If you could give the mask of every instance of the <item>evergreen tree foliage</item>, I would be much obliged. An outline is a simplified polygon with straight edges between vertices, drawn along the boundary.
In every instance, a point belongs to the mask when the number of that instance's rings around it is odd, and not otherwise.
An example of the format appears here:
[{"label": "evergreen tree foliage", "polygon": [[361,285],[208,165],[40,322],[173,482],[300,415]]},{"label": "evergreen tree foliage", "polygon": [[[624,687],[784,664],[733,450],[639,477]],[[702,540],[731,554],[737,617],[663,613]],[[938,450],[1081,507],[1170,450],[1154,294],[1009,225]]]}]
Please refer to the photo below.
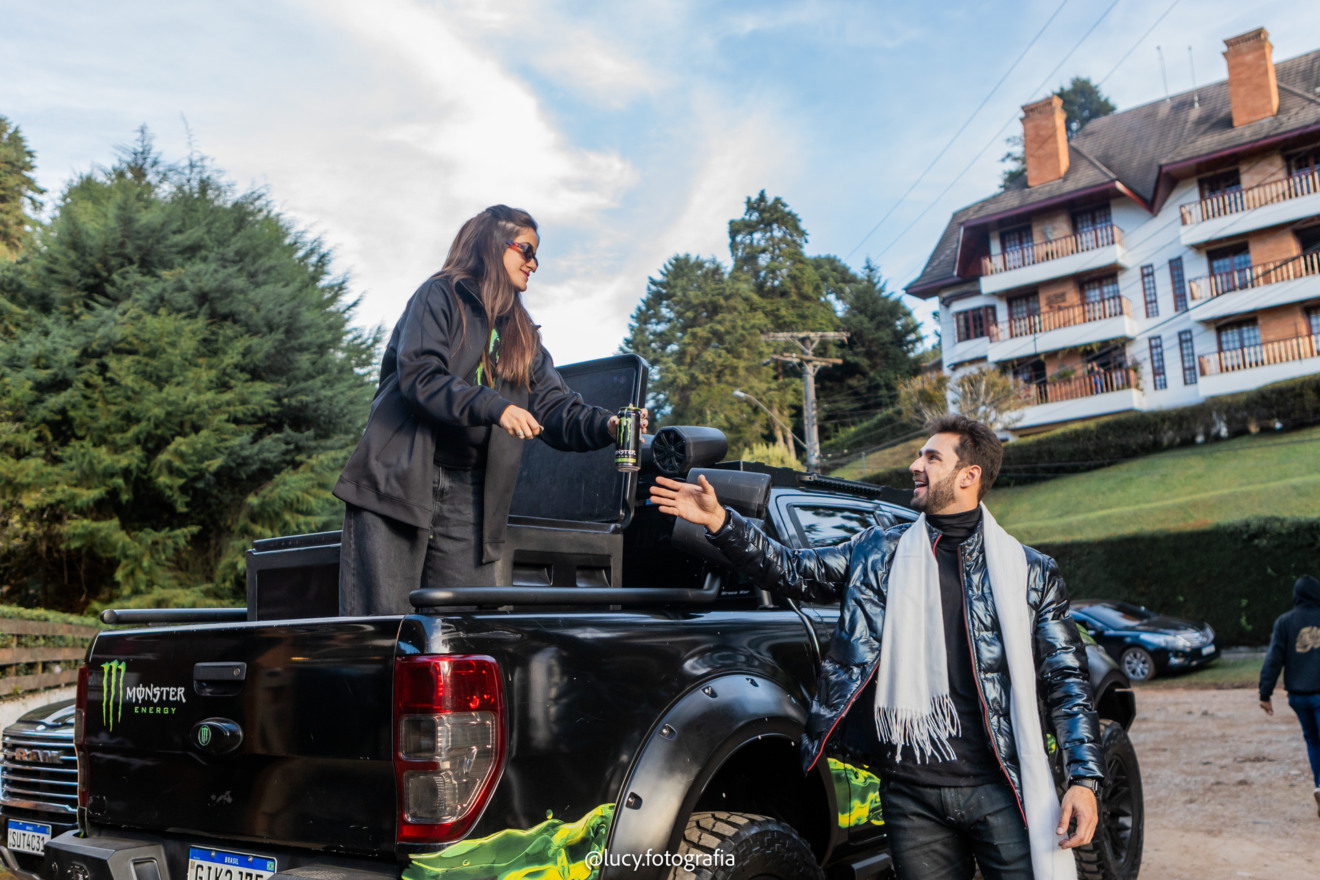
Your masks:
[{"label": "evergreen tree foliage", "polygon": [[651,366],[649,406],[658,421],[668,424],[701,424],[720,428],[729,436],[731,448],[749,444],[764,434],[769,419],[760,410],[750,413],[731,394],[737,388],[759,397],[772,373],[760,363],[769,353],[760,337],[769,327],[750,284],[740,274],[727,272],[718,261],[680,254],[668,260],[658,277],[649,279],[646,296],[635,311],[625,349],[643,356]]},{"label": "evergreen tree foliage", "polygon": [[[1069,141],[1091,120],[1105,116],[1115,111],[1116,107],[1089,78],[1075,76],[1067,87],[1062,87],[1054,93],[1060,97],[1065,115],[1066,136]],[[1023,135],[1019,133],[1006,139],[1010,149],[999,161],[1007,166],[1002,173],[1001,188],[1006,188],[1025,177],[1026,171]]]},{"label": "evergreen tree foliage", "polygon": [[201,160],[167,166],[144,131],[113,168],[83,175],[68,186],[52,219],[22,260],[0,268],[0,311],[10,317],[0,328],[0,586],[7,601],[80,611],[89,605],[206,604],[241,598],[244,545],[254,538],[337,526],[340,508],[328,491],[360,430],[374,386],[368,373],[378,336],[351,329],[345,279],[330,276],[330,252],[292,227],[260,192],[237,193]]},{"label": "evergreen tree foliage", "polygon": [[[849,330],[855,336],[847,345],[817,348],[818,353],[843,357],[845,364],[818,373],[818,393],[849,410],[875,396],[868,409],[880,408],[895,396],[895,382],[914,371],[912,356],[921,343],[917,322],[901,303],[887,296],[877,269],[869,264],[861,277],[835,257],[815,257],[805,254],[807,235],[798,216],[779,198],[769,198],[764,191],[746,201],[744,215],[729,222],[731,266],[726,270],[718,260],[684,255],[672,257],[649,283],[645,297],[634,312],[623,350],[635,352],[651,363],[650,406],[658,424],[704,424],[719,427],[729,436],[731,449],[742,449],[767,441],[788,451],[793,443],[777,419],[801,435],[802,373],[777,361],[763,363],[780,348],[761,339],[766,332]],[[732,390],[741,389],[774,413],[774,420],[752,402],[733,398]],[[829,420],[828,404],[822,406],[821,419]]]},{"label": "evergreen tree foliage", "polygon": [[[746,199],[744,216],[729,222],[729,234],[732,272],[748,279],[770,332],[831,331],[839,329],[838,318],[826,297],[823,284],[812,259],[805,254],[807,235],[797,214],[779,197],[769,198],[763,189],[756,197]],[[792,442],[778,423],[798,423],[797,432],[801,437],[802,387],[801,371],[777,361],[768,380],[752,393],[772,412],[778,421],[768,420],[777,444],[789,448]],[[791,343],[773,343],[768,351],[797,354],[800,350]]]},{"label": "evergreen tree foliage", "polygon": [[34,215],[42,207],[38,197],[45,191],[37,185],[32,175],[35,165],[35,155],[28,147],[20,129],[3,116],[0,116],[0,261],[14,260],[30,240],[32,231],[38,225]]},{"label": "evergreen tree foliage", "polygon": [[826,296],[840,313],[840,328],[850,334],[847,344],[832,347],[834,355],[842,358],[843,364],[822,370],[817,376],[818,405],[829,416],[825,427],[840,430],[861,422],[877,411],[896,404],[899,382],[915,374],[918,368],[917,356],[923,343],[919,322],[897,298],[890,296],[876,266],[868,260],[860,276],[835,256],[812,257],[818,276],[822,279]]}]

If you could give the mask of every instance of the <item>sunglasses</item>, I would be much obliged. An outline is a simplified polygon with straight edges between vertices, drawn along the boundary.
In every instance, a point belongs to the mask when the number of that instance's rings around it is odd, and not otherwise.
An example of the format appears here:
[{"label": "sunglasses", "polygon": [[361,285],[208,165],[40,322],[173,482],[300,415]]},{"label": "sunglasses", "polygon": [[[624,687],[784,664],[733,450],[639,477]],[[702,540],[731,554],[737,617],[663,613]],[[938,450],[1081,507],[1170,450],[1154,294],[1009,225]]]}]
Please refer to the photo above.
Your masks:
[{"label": "sunglasses", "polygon": [[535,262],[539,265],[535,247],[529,242],[519,242],[512,240],[506,240],[506,247],[520,251],[525,261]]}]

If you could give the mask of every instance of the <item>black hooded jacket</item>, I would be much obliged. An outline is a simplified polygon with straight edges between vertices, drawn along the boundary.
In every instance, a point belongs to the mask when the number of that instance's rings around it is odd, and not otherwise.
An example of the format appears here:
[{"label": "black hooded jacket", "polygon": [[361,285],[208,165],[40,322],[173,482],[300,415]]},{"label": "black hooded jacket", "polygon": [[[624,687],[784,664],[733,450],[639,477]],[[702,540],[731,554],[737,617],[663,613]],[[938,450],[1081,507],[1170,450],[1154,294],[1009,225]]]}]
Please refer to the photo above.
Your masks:
[{"label": "black hooded jacket", "polygon": [[423,284],[411,298],[388,343],[382,361],[379,385],[364,433],[334,488],[334,495],[348,503],[422,529],[431,526],[436,442],[487,444],[482,532],[482,560],[488,563],[501,559],[507,532],[507,519],[525,441],[494,427],[510,404],[526,408],[545,429],[538,439],[565,451],[591,451],[611,444],[610,411],[590,405],[567,387],[543,346],[534,357],[529,388],[502,383],[497,389],[476,383],[473,378],[490,332],[476,292],[464,281],[455,286],[435,276]]},{"label": "black hooded jacket", "polygon": [[1302,576],[1294,583],[1294,608],[1275,620],[1271,642],[1260,674],[1259,692],[1261,701],[1270,701],[1280,670],[1284,675],[1284,687],[1291,694],[1320,694],[1320,581],[1310,576]]}]

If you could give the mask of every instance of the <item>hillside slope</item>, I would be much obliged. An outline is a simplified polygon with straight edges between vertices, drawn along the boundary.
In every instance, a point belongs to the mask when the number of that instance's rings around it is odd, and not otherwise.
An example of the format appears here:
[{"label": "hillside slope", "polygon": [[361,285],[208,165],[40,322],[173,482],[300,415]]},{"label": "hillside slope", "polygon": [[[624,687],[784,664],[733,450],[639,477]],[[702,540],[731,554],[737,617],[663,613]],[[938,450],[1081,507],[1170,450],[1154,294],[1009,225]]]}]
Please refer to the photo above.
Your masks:
[{"label": "hillside slope", "polygon": [[1261,434],[1153,455],[1092,472],[1057,478],[1037,485],[992,490],[985,501],[1004,528],[1026,543],[1086,540],[1119,535],[1202,528],[1212,524],[1263,515],[1320,518],[1320,427],[1283,434]]}]

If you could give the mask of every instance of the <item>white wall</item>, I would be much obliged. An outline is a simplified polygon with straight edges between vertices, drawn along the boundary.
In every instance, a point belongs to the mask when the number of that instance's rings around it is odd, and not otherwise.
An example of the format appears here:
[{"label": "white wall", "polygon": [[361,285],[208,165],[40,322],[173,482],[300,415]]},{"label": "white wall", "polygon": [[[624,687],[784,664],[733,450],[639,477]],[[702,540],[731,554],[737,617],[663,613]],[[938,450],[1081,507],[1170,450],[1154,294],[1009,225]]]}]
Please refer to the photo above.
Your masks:
[{"label": "white wall", "polygon": [[32,693],[0,701],[0,731],[12,724],[26,712],[44,705],[68,699],[73,699],[76,695],[76,687],[71,686]]}]

